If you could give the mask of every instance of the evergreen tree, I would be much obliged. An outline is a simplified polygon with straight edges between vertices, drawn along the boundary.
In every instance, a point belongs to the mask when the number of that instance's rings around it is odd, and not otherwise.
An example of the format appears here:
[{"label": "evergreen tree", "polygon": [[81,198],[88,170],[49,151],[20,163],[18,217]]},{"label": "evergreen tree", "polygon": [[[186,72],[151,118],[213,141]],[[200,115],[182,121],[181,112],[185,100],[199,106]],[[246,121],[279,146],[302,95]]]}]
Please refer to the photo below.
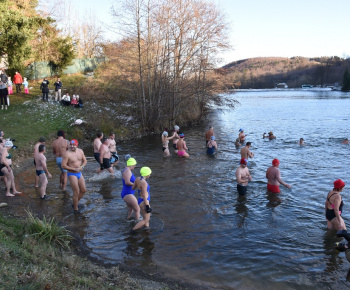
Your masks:
[{"label": "evergreen tree", "polygon": [[348,70],[348,68],[347,68],[344,73],[343,78],[343,84],[342,91],[350,91],[350,74]]}]

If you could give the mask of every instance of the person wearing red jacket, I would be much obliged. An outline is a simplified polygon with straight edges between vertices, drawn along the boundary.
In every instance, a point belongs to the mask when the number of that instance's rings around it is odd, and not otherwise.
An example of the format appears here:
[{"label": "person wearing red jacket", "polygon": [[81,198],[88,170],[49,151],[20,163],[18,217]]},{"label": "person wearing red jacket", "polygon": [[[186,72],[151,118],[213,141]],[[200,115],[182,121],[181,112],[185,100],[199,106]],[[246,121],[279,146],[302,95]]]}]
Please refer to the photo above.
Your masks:
[{"label": "person wearing red jacket", "polygon": [[21,86],[23,82],[23,80],[21,74],[18,72],[16,72],[13,79],[13,83],[14,83],[16,87],[16,91],[17,95],[18,93],[22,93],[21,90]]}]

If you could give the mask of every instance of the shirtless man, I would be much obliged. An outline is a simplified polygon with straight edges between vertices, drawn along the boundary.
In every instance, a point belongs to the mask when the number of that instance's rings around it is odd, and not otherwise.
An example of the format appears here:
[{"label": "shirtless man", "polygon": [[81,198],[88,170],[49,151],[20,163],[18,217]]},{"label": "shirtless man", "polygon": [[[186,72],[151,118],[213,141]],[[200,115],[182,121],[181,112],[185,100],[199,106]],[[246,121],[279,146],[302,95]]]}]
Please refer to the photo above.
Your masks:
[{"label": "shirtless man", "polygon": [[185,135],[184,134],[180,134],[179,136],[180,138],[177,143],[176,146],[177,144],[177,150],[178,150],[177,152],[179,157],[187,157],[185,158],[189,157],[189,154],[184,150],[188,150],[187,145],[186,147],[186,142],[184,140]]},{"label": "shirtless man", "polygon": [[348,138],[344,138],[346,139],[342,141],[342,144],[349,144],[349,142]]},{"label": "shirtless man", "polygon": [[115,135],[114,133],[110,133],[109,136],[109,148],[111,155],[111,165],[112,167],[118,163],[119,161],[119,156],[117,154],[116,143],[115,139]]},{"label": "shirtless man", "polygon": [[285,186],[287,188],[291,188],[291,186],[290,185],[285,183],[281,178],[281,174],[279,168],[278,168],[280,163],[278,159],[274,159],[272,162],[272,166],[267,169],[266,173],[266,177],[268,180],[267,189],[269,192],[276,193],[280,193],[279,185],[281,184]]},{"label": "shirtless man", "polygon": [[303,138],[300,138],[299,143],[300,146],[305,145],[304,140]]},{"label": "shirtless man", "polygon": [[67,170],[63,169],[61,165],[62,161],[62,158],[64,154],[68,149],[68,144],[69,144],[68,140],[65,139],[64,132],[61,130],[57,132],[57,139],[52,143],[53,153],[54,154],[56,158],[56,162],[61,171],[60,178],[60,188],[62,188],[62,190],[65,190],[67,182]]},{"label": "shirtless man", "polygon": [[[14,175],[11,167],[12,163],[11,156],[8,151],[13,147],[13,145],[12,141],[7,140],[4,144],[1,153],[0,152],[1,157],[0,170],[2,171],[6,178],[6,196],[8,197],[12,197],[16,195],[14,194],[19,194],[22,192],[17,191],[15,185],[14,179]],[[10,193],[10,190],[12,186],[13,194]]]},{"label": "shirtless man", "polygon": [[42,200],[46,199],[46,189],[48,182],[47,177],[52,179],[52,175],[49,172],[47,168],[46,162],[47,160],[44,154],[46,150],[45,146],[44,144],[40,144],[38,148],[38,152],[35,153],[34,157],[36,169],[36,176],[39,178],[41,186],[40,187],[40,196]]},{"label": "shirtless man", "polygon": [[215,134],[213,130],[213,127],[211,126],[210,125],[209,129],[205,134],[206,144],[206,148],[208,143],[211,139],[211,136],[215,136]]},{"label": "shirtless man", "polygon": [[245,148],[244,146],[241,150],[241,158],[249,160],[247,159],[250,158],[248,157],[253,158],[254,154],[254,153],[250,151],[251,142],[247,142]]},{"label": "shirtless man", "polygon": [[100,170],[107,169],[112,175],[114,172],[112,166],[111,168],[111,163],[110,161],[111,157],[111,153],[109,147],[109,139],[107,138],[103,138],[102,140],[102,144],[100,147],[100,152],[99,150],[100,156]]},{"label": "shirtless man", "polygon": [[268,135],[265,136],[266,133],[263,134],[263,140],[265,138],[269,138],[269,140],[277,139],[276,138],[275,134],[274,136],[272,131],[271,130],[268,134]]},{"label": "shirtless man", "polygon": [[[1,153],[4,148],[4,142],[5,142],[1,137],[1,132],[2,132],[0,129],[0,162],[1,160]],[[0,180],[2,179],[4,182],[6,188],[6,177],[2,171],[0,169]]]},{"label": "shirtless man", "polygon": [[71,186],[73,190],[73,201],[74,213],[78,213],[78,204],[81,199],[86,191],[85,181],[83,176],[81,172],[87,163],[83,150],[77,148],[78,144],[77,140],[74,139],[70,141],[70,149],[64,153],[62,163],[62,168],[68,170],[67,176],[68,176]]},{"label": "shirtless man", "polygon": [[245,195],[247,190],[247,186],[249,181],[252,181],[252,178],[250,174],[249,170],[247,166],[248,160],[244,158],[242,158],[240,162],[240,166],[238,167],[236,171],[237,189],[239,195]]},{"label": "shirtless man", "polygon": [[175,125],[174,128],[174,132],[172,136],[173,143],[173,147],[175,151],[173,152],[177,153],[178,152],[177,147],[177,142],[178,142],[180,138],[178,134],[180,128],[178,127],[180,126]]},{"label": "shirtless man", "polygon": [[[41,145],[45,145],[45,141],[46,141],[44,137],[40,137],[39,140],[39,142],[34,145],[33,153],[34,165],[35,167],[36,165],[35,157],[38,152],[39,152],[39,146]],[[36,173],[35,180],[35,187],[38,188],[39,186],[39,177]]]},{"label": "shirtless man", "polygon": [[99,154],[100,148],[102,143],[101,140],[103,137],[103,133],[101,132],[97,132],[96,137],[93,143],[94,153],[94,157],[96,161],[100,164],[100,152]]}]

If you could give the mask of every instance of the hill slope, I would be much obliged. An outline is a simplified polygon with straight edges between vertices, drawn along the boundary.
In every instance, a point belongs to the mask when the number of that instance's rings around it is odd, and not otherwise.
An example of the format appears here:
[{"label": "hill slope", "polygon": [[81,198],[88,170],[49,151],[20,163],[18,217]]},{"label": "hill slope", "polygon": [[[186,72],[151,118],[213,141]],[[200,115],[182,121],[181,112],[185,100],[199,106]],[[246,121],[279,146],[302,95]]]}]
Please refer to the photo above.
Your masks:
[{"label": "hill slope", "polygon": [[222,75],[224,83],[227,88],[274,88],[278,82],[286,82],[288,86],[292,88],[301,87],[302,84],[310,84],[314,86],[322,86],[333,85],[336,83],[342,83],[344,71],[350,65],[350,58],[344,59],[337,57],[326,57],[316,58],[294,57],[290,58],[276,57],[260,57],[241,60],[229,63],[216,71]]}]

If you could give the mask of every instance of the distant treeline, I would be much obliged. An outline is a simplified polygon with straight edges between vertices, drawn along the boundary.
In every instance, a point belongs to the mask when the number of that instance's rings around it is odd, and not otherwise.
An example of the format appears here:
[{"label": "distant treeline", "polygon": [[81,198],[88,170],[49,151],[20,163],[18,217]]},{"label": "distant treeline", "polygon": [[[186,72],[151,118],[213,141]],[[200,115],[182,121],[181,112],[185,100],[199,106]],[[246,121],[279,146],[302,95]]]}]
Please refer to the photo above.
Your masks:
[{"label": "distant treeline", "polygon": [[330,86],[337,85],[342,86],[344,73],[349,66],[350,62],[350,58],[345,59],[335,56],[331,57],[324,57],[314,58],[296,57],[288,58],[276,57],[254,58],[237,61],[228,64],[217,70],[218,73],[221,74],[225,87],[229,89],[236,88],[250,88],[254,89],[265,88],[275,88],[277,83],[284,82],[291,88],[296,88],[300,87],[304,84],[309,84],[315,86]]}]

